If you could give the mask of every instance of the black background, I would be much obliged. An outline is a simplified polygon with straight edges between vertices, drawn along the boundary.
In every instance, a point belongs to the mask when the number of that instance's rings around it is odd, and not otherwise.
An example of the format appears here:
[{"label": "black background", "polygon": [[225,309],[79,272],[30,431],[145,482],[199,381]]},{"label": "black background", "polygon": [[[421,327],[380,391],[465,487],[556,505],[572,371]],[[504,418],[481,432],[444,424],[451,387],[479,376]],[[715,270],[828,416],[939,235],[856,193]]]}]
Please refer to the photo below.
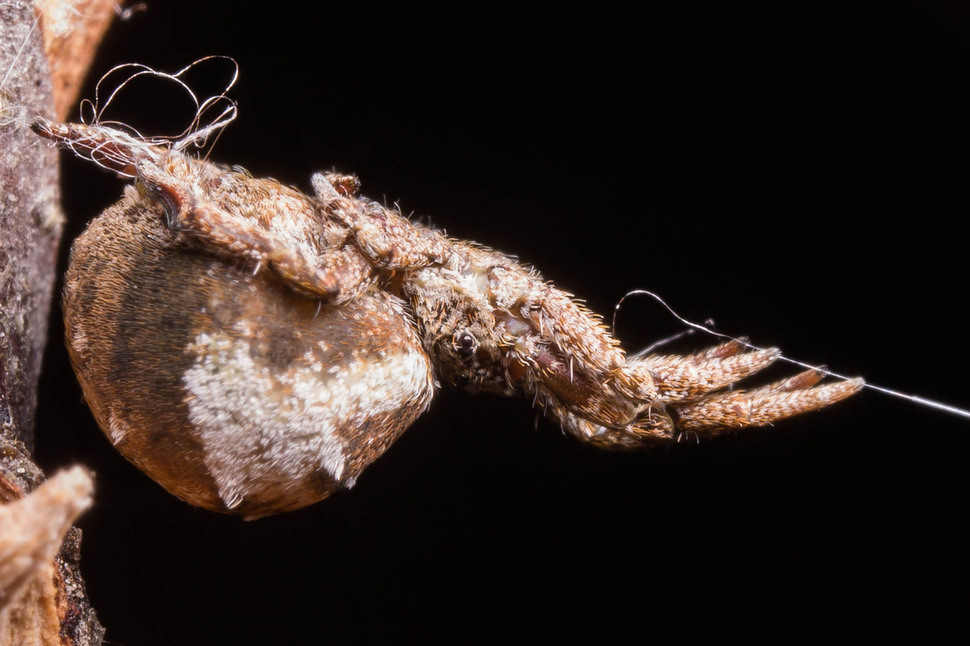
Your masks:
[{"label": "black background", "polygon": [[[966,216],[970,199],[970,10],[964,2],[651,4],[651,9],[561,8],[542,12],[498,4],[429,11],[410,4],[258,3],[157,1],[111,29],[87,85],[116,63],[141,62],[169,72],[208,54],[229,54],[239,62],[239,117],[220,138],[211,157],[307,189],[311,172],[331,168],[360,174],[364,194],[396,203],[452,233],[515,254],[606,315],[630,288],[659,291],[682,315],[784,350],[790,356],[911,393],[966,406]],[[42,390],[37,452],[47,470],[80,461],[97,471],[97,503],[83,518],[83,567],[90,594],[113,644],[448,642],[639,638],[662,642],[746,638],[934,636],[964,628],[968,421],[869,391],[834,408],[759,431],[639,454],[601,453],[562,436],[556,426],[536,417],[528,402],[441,392],[428,413],[349,491],[301,512],[249,523],[191,508],[170,496],[114,453],[83,405],[60,342],[51,344]],[[120,194],[123,183],[85,162],[64,158],[65,202],[73,233]],[[129,91],[111,114],[154,132],[186,123],[175,92],[143,85]],[[617,333],[631,351],[682,328],[654,303],[633,299],[621,311]],[[55,313],[52,336],[63,334]]]}]

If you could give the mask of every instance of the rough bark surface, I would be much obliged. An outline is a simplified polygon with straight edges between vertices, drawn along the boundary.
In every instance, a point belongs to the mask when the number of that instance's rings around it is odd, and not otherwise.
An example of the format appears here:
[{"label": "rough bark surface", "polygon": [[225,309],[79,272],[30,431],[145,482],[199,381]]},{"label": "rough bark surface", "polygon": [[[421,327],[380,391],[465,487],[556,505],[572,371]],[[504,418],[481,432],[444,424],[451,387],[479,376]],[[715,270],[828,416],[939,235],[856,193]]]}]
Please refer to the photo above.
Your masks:
[{"label": "rough bark surface", "polygon": [[3,314],[0,318],[0,428],[5,436],[22,441],[30,450],[33,445],[32,431],[36,400],[36,389],[47,332],[47,321],[55,276],[57,251],[63,220],[59,205],[57,152],[40,142],[25,126],[30,114],[53,114],[52,87],[38,22],[30,2],[4,3],[0,21],[0,70],[5,74],[0,98],[3,102],[0,130],[0,300]]},{"label": "rough bark surface", "polygon": [[75,467],[52,477],[27,496],[0,507],[0,644],[40,644],[52,646],[99,643],[103,632],[89,611],[88,621],[81,621],[85,609],[83,588],[76,576],[77,530],[72,530],[71,524],[91,503],[93,485],[90,475],[81,467]]},{"label": "rough bark surface", "polygon": [[[0,644],[52,644],[79,645],[101,644],[104,631],[87,601],[78,568],[80,531],[67,528],[85,506],[63,495],[45,505],[20,501],[43,482],[43,472],[31,461],[38,382],[55,277],[57,253],[63,223],[56,152],[33,135],[26,126],[34,115],[52,116],[71,102],[101,33],[94,33],[91,21],[102,2],[41,2],[5,1],[0,8],[0,505],[25,503],[36,512],[33,528],[57,527],[49,531],[38,531],[33,542],[35,560],[18,559],[16,550],[0,557],[0,571],[23,573],[0,587]],[[25,537],[25,530],[8,519],[15,517],[4,507],[5,522],[0,525],[0,544],[12,546]],[[55,33],[47,34],[47,52],[61,61],[48,62],[42,28],[57,16],[67,16]],[[57,87],[52,83],[51,68],[58,70]],[[69,45],[68,33],[85,46]]]}]

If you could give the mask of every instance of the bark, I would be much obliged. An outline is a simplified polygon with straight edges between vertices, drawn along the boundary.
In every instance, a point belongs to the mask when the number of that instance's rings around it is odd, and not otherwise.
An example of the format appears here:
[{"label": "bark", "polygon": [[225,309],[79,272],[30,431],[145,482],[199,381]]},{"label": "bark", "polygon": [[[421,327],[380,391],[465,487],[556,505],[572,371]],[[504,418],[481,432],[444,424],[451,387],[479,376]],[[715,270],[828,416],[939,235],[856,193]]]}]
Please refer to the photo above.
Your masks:
[{"label": "bark", "polygon": [[0,507],[0,644],[38,644],[57,646],[64,644],[99,644],[104,633],[83,597],[84,588],[76,573],[79,531],[71,528],[71,523],[91,504],[92,480],[82,467],[76,467],[53,477],[38,487],[32,494]]},{"label": "bark", "polygon": [[[114,2],[79,2],[14,0],[1,3],[0,12],[0,505],[11,502],[0,513],[0,549],[0,572],[10,574],[9,581],[0,580],[0,644],[99,644],[104,633],[86,600],[78,569],[80,532],[67,526],[84,507],[84,486],[76,483],[53,497],[38,491],[35,502],[19,501],[39,486],[44,476],[30,458],[34,437],[33,421],[37,403],[37,386],[45,343],[63,218],[59,203],[57,154],[52,148],[41,142],[26,128],[33,115],[63,116],[73,102],[96,45],[114,10]],[[22,505],[31,512],[15,514],[13,505]],[[20,550],[27,550],[33,557],[25,560]],[[25,525],[38,530],[34,533],[24,530]],[[57,551],[65,531],[68,537]]]}]

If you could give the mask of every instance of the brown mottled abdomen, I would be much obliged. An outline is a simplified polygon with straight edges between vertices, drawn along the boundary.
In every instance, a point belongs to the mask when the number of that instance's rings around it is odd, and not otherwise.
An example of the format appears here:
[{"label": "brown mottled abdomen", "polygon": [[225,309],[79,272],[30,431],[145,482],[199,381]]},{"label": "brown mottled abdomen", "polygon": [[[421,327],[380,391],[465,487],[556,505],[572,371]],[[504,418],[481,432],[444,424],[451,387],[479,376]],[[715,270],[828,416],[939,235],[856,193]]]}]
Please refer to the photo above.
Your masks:
[{"label": "brown mottled abdomen", "polygon": [[131,461],[179,498],[201,507],[256,517],[304,507],[348,485],[425,410],[434,392],[431,365],[398,299],[376,289],[337,309],[305,297],[251,267],[192,250],[163,225],[162,207],[129,190],[125,198],[102,214],[74,244],[63,296],[68,349],[87,400],[106,436]]}]

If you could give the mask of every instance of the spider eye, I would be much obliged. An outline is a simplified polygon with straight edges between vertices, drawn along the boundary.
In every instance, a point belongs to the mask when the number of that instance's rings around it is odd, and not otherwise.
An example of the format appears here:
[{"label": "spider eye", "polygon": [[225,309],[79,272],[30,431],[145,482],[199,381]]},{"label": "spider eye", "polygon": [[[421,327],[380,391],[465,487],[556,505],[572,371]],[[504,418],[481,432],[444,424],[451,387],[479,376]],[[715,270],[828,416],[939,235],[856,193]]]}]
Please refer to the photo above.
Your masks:
[{"label": "spider eye", "polygon": [[471,334],[467,332],[462,332],[454,339],[454,347],[459,356],[466,358],[470,357],[475,351],[478,345],[477,339]]}]

